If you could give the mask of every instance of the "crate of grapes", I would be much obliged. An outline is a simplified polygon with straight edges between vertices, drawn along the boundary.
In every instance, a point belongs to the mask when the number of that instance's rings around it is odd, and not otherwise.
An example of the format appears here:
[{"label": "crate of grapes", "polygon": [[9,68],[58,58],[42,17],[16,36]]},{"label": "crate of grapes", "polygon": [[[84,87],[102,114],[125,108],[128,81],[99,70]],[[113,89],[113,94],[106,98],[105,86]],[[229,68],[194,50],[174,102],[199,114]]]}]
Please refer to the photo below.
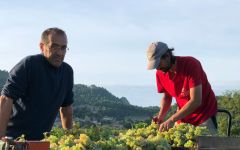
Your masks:
[{"label": "crate of grapes", "polygon": [[9,139],[2,139],[4,140],[0,140],[0,150],[49,150],[50,148],[50,142],[46,141],[16,141]]}]

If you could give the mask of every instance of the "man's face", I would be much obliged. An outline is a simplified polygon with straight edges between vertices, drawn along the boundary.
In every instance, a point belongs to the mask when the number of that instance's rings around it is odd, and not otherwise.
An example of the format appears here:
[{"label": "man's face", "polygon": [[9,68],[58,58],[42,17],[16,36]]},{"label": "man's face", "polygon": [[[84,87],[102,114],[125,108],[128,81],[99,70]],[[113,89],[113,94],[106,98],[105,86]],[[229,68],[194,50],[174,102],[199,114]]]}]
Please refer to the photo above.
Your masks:
[{"label": "man's face", "polygon": [[166,73],[167,72],[171,69],[171,62],[170,55],[171,54],[168,53],[164,54],[161,58],[159,65],[156,69],[158,70],[162,70],[161,71]]},{"label": "man's face", "polygon": [[[41,49],[44,56],[48,61],[49,63],[55,67],[59,68],[64,60],[64,58],[66,53],[67,47],[67,39],[66,35],[58,34],[50,34],[48,37],[49,41],[48,43],[40,43],[40,45]],[[41,45],[42,44],[42,47]]]}]

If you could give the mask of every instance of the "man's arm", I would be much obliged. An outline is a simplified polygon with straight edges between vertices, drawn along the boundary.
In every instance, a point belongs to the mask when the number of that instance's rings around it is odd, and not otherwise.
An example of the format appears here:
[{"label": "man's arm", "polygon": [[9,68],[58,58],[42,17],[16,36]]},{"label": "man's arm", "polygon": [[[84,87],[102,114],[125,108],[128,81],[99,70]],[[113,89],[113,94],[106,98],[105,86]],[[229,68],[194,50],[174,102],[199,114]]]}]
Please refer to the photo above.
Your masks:
[{"label": "man's arm", "polygon": [[13,100],[10,98],[3,95],[1,95],[0,98],[0,137],[5,136],[5,133],[9,119],[11,115],[13,104]]},{"label": "man's arm", "polygon": [[164,119],[164,118],[166,115],[168,111],[171,106],[172,98],[169,94],[165,93],[163,93],[163,96],[160,103],[160,110],[158,114],[159,115],[155,117],[157,118],[154,118],[158,124],[162,123]]},{"label": "man's arm", "polygon": [[175,122],[185,117],[193,112],[201,105],[202,101],[202,85],[199,85],[190,89],[190,100],[178,111],[168,119],[168,120],[161,124],[160,128],[159,129],[160,131],[164,131],[167,130],[173,126]]},{"label": "man's arm", "polygon": [[71,104],[70,106],[64,107],[60,107],[60,111],[59,109],[61,119],[62,127],[65,129],[71,129],[73,125],[73,110]]}]

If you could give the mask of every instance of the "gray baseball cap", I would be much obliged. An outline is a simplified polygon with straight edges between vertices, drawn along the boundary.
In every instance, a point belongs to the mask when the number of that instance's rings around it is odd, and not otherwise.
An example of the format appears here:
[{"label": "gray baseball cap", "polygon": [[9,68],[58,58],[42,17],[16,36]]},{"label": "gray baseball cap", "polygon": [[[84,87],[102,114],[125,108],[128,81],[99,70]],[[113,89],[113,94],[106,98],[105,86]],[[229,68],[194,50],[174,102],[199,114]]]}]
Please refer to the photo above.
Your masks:
[{"label": "gray baseball cap", "polygon": [[162,42],[153,42],[155,43],[151,43],[147,50],[147,61],[148,59],[147,69],[149,70],[157,68],[160,62],[161,57],[167,52],[169,48],[168,48],[167,44],[166,44]]}]

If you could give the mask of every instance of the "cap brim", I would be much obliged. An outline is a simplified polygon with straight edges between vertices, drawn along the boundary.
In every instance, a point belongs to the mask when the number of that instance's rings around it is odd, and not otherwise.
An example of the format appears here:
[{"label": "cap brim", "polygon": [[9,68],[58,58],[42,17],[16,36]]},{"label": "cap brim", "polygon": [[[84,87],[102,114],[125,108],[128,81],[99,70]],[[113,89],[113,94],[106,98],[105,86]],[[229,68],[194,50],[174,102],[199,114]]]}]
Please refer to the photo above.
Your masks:
[{"label": "cap brim", "polygon": [[160,59],[154,59],[156,60],[148,61],[147,67],[147,71],[148,70],[156,69],[158,66],[160,62]]}]

